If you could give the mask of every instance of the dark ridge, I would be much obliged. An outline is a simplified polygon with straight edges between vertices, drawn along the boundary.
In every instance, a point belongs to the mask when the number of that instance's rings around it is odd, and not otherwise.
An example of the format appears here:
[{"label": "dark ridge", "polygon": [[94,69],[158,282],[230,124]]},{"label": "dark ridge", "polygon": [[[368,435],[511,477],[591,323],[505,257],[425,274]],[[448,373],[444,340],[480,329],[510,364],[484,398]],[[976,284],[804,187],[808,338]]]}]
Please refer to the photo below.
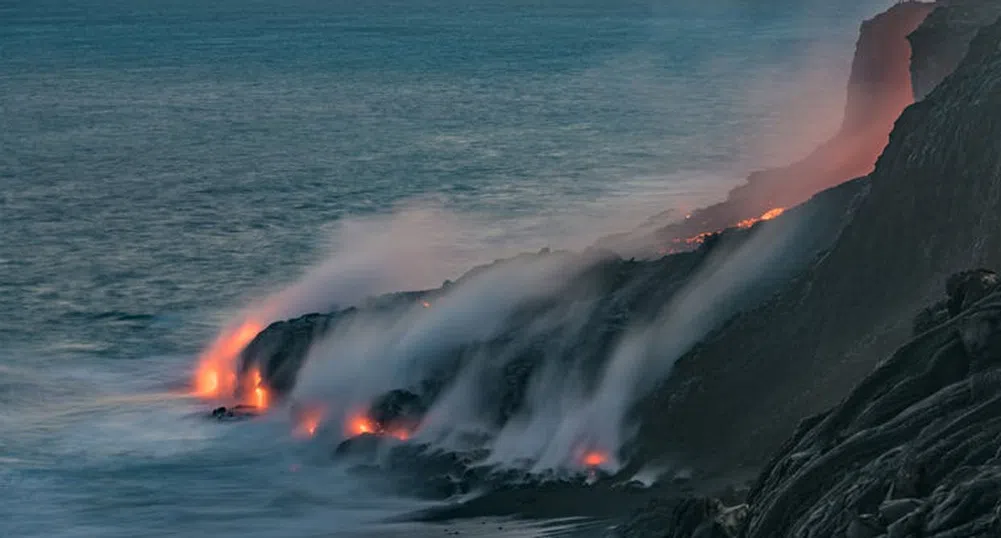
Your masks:
[{"label": "dark ridge", "polygon": [[956,69],[968,51],[969,44],[981,28],[994,22],[1001,16],[1001,2],[990,0],[938,0],[936,8],[914,32],[908,36],[913,51],[911,63],[912,84],[916,101],[923,99],[950,74]]}]

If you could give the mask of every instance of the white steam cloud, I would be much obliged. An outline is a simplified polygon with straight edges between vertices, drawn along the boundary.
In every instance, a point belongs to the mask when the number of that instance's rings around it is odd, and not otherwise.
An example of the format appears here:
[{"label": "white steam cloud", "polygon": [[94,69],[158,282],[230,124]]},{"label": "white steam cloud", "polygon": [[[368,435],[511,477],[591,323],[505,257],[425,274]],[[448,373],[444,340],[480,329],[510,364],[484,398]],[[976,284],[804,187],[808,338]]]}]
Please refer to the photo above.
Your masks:
[{"label": "white steam cloud", "polygon": [[[675,361],[697,341],[741,307],[742,295],[776,262],[795,235],[794,215],[761,226],[741,247],[710,256],[699,271],[655,318],[627,328],[595,376],[594,365],[581,365],[576,349],[585,336],[599,301],[580,287],[577,275],[597,262],[593,256],[560,253],[519,257],[490,266],[423,301],[383,310],[366,310],[337,324],[321,343],[315,345],[298,378],[292,401],[323,404],[328,425],[343,425],[387,391],[399,388],[411,389],[428,379],[449,379],[416,434],[418,440],[447,451],[486,447],[490,454],[483,464],[547,473],[580,470],[582,455],[593,450],[608,455],[599,466],[611,471],[621,466],[614,456],[634,432],[627,419],[631,407],[669,373]],[[340,300],[358,300],[380,285],[399,286],[391,278],[406,277],[407,259],[424,255],[435,249],[421,243],[399,251],[390,239],[385,248],[376,240],[357,264],[323,274],[342,284],[343,275],[354,275]],[[519,409],[505,421],[496,421],[507,381],[506,365],[528,353],[534,362]],[[379,257],[400,256],[400,265],[385,273],[365,274],[364,263],[384,263]],[[312,283],[285,295],[308,302]],[[533,311],[532,306],[548,300],[548,308]],[[455,359],[457,350],[463,350],[461,362]]]}]

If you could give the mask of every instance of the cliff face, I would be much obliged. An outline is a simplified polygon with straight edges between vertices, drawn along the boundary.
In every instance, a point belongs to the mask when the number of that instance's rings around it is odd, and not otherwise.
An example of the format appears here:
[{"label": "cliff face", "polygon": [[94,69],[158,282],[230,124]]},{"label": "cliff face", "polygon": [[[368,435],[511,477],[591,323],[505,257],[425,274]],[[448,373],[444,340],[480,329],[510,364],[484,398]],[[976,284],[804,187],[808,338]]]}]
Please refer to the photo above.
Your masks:
[{"label": "cliff face", "polygon": [[710,467],[731,469],[739,461],[755,466],[788,434],[797,420],[834,404],[871,370],[877,360],[910,337],[910,314],[935,295],[937,287],[949,274],[970,266],[1001,266],[1001,137],[1001,25],[994,24],[973,41],[962,65],[923,101],[908,108],[898,120],[887,147],[871,176],[871,190],[832,250],[813,271],[768,305],[735,321],[680,361],[673,375],[647,409],[650,456],[673,449]]},{"label": "cliff face", "polygon": [[654,233],[655,242],[664,245],[710,230],[722,229],[745,219],[756,217],[775,207],[790,207],[803,202],[817,192],[870,172],[887,139],[895,120],[906,106],[913,102],[909,64],[911,52],[906,36],[915,30],[932,9],[934,4],[904,1],[862,24],[852,65],[844,118],[840,129],[833,137],[804,159],[785,167],[752,173],[746,184],[733,188],[724,202],[695,211],[686,220],[668,225]]},{"label": "cliff face", "polygon": [[938,6],[908,38],[913,52],[911,64],[912,82],[915,99],[920,100],[927,96],[943,79],[954,71],[967,52],[969,44],[980,28],[996,21],[1001,15],[1001,3],[994,0],[939,0]]},{"label": "cliff face", "polygon": [[984,271],[963,275],[980,292],[966,297],[960,315],[919,335],[881,363],[843,402],[827,413],[805,422],[768,466],[750,495],[744,538],[831,536],[866,538],[881,536],[926,538],[1001,536],[1001,294],[989,291],[998,287],[998,275]]}]

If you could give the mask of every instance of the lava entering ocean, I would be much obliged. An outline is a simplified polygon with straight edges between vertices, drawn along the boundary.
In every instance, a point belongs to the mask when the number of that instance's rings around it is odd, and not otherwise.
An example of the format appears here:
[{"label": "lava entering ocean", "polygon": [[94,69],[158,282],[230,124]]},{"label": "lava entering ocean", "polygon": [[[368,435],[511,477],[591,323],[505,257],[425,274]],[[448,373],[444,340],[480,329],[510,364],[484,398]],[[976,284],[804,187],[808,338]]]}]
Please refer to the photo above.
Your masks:
[{"label": "lava entering ocean", "polygon": [[297,425],[294,434],[300,437],[313,437],[318,429],[324,417],[325,413],[323,408],[314,406],[308,408],[300,413],[296,413],[293,406],[293,415]]},{"label": "lava entering ocean", "polygon": [[[200,357],[193,382],[195,395],[205,398],[219,398],[233,395],[239,386],[237,375],[237,359],[242,351],[260,332],[263,328],[262,324],[253,320],[247,320],[236,327],[221,334],[216,340]],[[267,407],[267,391],[262,385],[259,372],[254,372],[257,378],[252,378],[252,385],[249,387],[253,393],[253,402],[248,402],[261,407]]]},{"label": "lava entering ocean", "polygon": [[388,428],[362,414],[356,414],[349,417],[345,422],[345,435],[348,437],[355,437],[363,435],[372,435],[393,437],[401,441],[405,441],[410,438],[411,432],[405,428],[400,427],[392,428]]}]

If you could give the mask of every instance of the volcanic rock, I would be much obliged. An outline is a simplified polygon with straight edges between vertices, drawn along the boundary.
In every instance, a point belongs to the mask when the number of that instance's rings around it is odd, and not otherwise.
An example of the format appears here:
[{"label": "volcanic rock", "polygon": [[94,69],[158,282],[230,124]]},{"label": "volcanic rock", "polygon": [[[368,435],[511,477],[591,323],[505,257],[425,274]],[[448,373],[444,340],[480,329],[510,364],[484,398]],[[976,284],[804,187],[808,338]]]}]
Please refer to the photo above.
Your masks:
[{"label": "volcanic rock", "polygon": [[240,404],[232,407],[221,406],[214,409],[209,416],[214,419],[221,421],[236,421],[249,419],[259,416],[262,412],[262,410],[254,406]]},{"label": "volcanic rock", "polygon": [[626,523],[615,528],[615,535],[624,538],[644,538],[648,537],[677,538],[734,538],[746,513],[746,506],[726,507],[716,499],[708,498],[681,498],[669,500],[656,499],[651,501]]},{"label": "volcanic rock", "polygon": [[[1001,315],[1001,293],[995,292],[963,310],[957,317],[914,338],[881,363],[854,391],[819,422],[797,433],[769,463],[749,497],[750,511],[743,536],[748,538],[881,535],[916,538],[997,536],[1001,525],[1001,348],[979,355],[964,343],[965,326],[985,316],[996,319]],[[988,340],[1001,341],[1001,326],[994,325],[982,333]]]},{"label": "volcanic rock", "polygon": [[915,99],[920,100],[927,96],[936,86],[956,69],[967,53],[969,44],[981,28],[995,22],[1001,14],[1001,3],[994,0],[939,0],[936,4],[936,8],[913,33],[908,36],[913,54],[911,58],[911,75]]}]

